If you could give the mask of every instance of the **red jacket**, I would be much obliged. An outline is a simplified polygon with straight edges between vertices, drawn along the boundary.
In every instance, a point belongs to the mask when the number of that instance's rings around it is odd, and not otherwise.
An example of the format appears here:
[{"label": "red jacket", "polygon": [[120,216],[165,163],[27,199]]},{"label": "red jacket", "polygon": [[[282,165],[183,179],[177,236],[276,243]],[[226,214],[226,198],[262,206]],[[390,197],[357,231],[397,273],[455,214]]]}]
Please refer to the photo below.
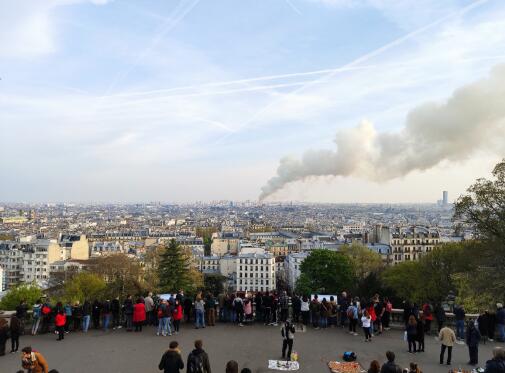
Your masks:
[{"label": "red jacket", "polygon": [[177,320],[181,320],[183,316],[182,306],[180,304],[176,306],[175,305],[173,312],[173,319],[177,321]]},{"label": "red jacket", "polygon": [[142,322],[146,320],[146,316],[145,305],[142,303],[138,303],[134,305],[133,318],[133,322]]},{"label": "red jacket", "polygon": [[66,322],[66,318],[65,314],[58,313],[55,317],[55,326],[58,327],[64,326]]}]

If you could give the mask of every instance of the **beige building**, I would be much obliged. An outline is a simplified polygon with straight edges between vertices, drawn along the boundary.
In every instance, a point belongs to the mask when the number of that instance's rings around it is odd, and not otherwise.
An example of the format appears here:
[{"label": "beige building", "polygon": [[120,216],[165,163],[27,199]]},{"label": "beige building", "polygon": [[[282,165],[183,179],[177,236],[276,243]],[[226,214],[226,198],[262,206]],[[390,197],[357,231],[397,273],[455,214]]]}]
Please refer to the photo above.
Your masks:
[{"label": "beige building", "polygon": [[215,237],[212,242],[211,249],[211,254],[214,256],[222,256],[228,254],[237,254],[238,252],[240,241],[238,238],[223,238]]},{"label": "beige building", "polygon": [[391,263],[394,264],[406,261],[415,261],[420,259],[424,255],[432,251],[440,242],[440,235],[438,230],[425,227],[410,227],[406,228],[398,228],[391,231]]}]

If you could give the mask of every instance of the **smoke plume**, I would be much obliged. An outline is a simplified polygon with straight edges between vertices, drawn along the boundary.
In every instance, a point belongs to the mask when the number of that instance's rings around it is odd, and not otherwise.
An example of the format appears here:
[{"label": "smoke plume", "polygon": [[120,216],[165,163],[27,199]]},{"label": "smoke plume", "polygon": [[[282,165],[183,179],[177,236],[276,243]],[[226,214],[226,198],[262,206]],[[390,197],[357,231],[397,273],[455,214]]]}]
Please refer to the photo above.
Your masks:
[{"label": "smoke plume", "polygon": [[371,122],[364,121],[355,127],[338,132],[335,139],[336,150],[313,150],[305,152],[301,159],[285,158],[281,159],[277,171],[277,175],[269,180],[262,190],[259,199],[263,200],[283,188],[286,184],[310,177],[325,176],[353,176],[380,182],[403,176],[415,170],[427,170],[445,160],[452,161],[463,160],[475,152],[505,138],[505,65],[499,65],[492,70],[489,77],[458,89],[452,95],[445,103],[426,103],[415,108],[408,113],[405,126],[400,132],[377,132]]}]

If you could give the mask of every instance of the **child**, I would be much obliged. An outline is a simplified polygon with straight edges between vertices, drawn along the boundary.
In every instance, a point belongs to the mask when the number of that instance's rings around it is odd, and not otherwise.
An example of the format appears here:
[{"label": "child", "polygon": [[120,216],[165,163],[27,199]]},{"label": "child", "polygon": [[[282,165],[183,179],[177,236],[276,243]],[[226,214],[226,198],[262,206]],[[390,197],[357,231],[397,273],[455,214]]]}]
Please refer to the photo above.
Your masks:
[{"label": "child", "polygon": [[366,309],[361,319],[363,329],[365,336],[365,342],[371,342],[371,318],[369,313]]}]

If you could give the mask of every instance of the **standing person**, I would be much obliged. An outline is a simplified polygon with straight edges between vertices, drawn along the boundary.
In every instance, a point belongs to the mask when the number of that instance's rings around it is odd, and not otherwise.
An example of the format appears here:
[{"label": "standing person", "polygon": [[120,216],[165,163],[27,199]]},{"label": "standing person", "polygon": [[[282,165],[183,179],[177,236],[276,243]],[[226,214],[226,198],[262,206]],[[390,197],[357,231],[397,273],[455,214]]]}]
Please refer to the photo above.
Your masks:
[{"label": "standing person", "polygon": [[73,330],[75,331],[79,331],[81,327],[82,319],[83,315],[82,310],[82,306],[81,306],[79,301],[75,301],[72,311],[73,317]]},{"label": "standing person", "polygon": [[252,322],[253,320],[252,302],[250,298],[248,297],[246,297],[244,301],[244,310],[245,322]]},{"label": "standing person", "polygon": [[49,369],[47,361],[41,353],[36,351],[33,351],[31,347],[27,346],[22,349],[22,367],[26,370],[31,373],[48,373]]},{"label": "standing person", "polygon": [[382,323],[384,330],[389,330],[390,328],[390,323],[392,311],[392,304],[386,296],[383,301],[383,309],[384,311],[382,315]]},{"label": "standing person", "polygon": [[160,335],[165,336],[167,335],[172,336],[170,324],[171,308],[167,300],[163,299],[161,303],[158,307],[157,313],[158,321],[158,329],[156,335]]},{"label": "standing person", "polygon": [[371,331],[372,323],[371,318],[368,312],[368,310],[365,310],[363,315],[361,319],[362,325],[363,330],[365,335],[365,342],[371,342],[372,338]]},{"label": "standing person", "polygon": [[422,315],[417,323],[417,336],[418,348],[418,352],[424,352],[425,346],[424,339],[425,341],[425,332],[426,328],[424,322],[424,314],[423,317]]},{"label": "standing person", "polygon": [[493,358],[490,360],[486,361],[485,372],[483,373],[505,373],[505,350],[501,347],[495,347],[493,350]]},{"label": "standing person", "polygon": [[205,313],[204,315],[205,307],[205,303],[200,294],[199,293],[195,299],[195,309],[196,313],[195,328],[197,329],[201,328],[205,328]]},{"label": "standing person", "polygon": [[118,329],[122,327],[120,318],[121,308],[119,297],[115,297],[111,302],[111,308],[112,320],[113,330]]},{"label": "standing person", "polygon": [[127,297],[124,302],[123,305],[123,309],[125,317],[126,324],[126,328],[127,332],[131,332],[133,329],[133,317],[134,309],[133,300],[131,295],[127,295]]},{"label": "standing person", "polygon": [[300,322],[301,306],[301,300],[299,296],[295,294],[292,298],[292,306],[293,318],[293,322],[295,325],[299,323]]},{"label": "standing person", "polygon": [[188,356],[187,363],[187,373],[211,373],[211,369],[208,355],[203,349],[203,342],[200,340],[196,340],[194,344],[195,348]]},{"label": "standing person", "polygon": [[225,320],[224,314],[225,300],[225,294],[223,293],[219,293],[217,298],[218,308],[219,306],[218,314],[218,318],[219,322],[224,322]]},{"label": "standing person", "polygon": [[321,303],[321,307],[320,326],[323,328],[327,328],[328,324],[328,319],[330,315],[330,305],[327,301],[324,297]]},{"label": "standing person", "polygon": [[[505,342],[505,308],[504,308],[502,303],[497,303],[496,322],[496,323],[498,327],[498,341],[503,342]],[[493,326],[493,331],[494,329],[494,324]]]},{"label": "standing person", "polygon": [[185,297],[182,304],[184,308],[184,315],[186,323],[190,323],[191,322],[192,306],[192,302],[190,298],[191,297]]},{"label": "standing person", "polygon": [[374,302],[373,301],[368,305],[367,310],[370,316],[372,322],[371,329],[370,331],[372,336],[376,333],[375,328],[376,324],[377,316],[375,312]]},{"label": "standing person", "polygon": [[92,320],[94,329],[99,329],[100,325],[101,303],[96,299],[95,299],[92,305]]},{"label": "standing person", "polygon": [[20,323],[21,334],[24,334],[25,322],[27,315],[28,307],[26,301],[25,299],[21,300],[19,305],[16,308],[16,316],[18,319]]},{"label": "standing person", "polygon": [[381,370],[380,364],[377,360],[373,360],[370,364],[370,366],[368,370],[367,369],[367,373],[380,373],[380,368]]},{"label": "standing person", "polygon": [[[282,353],[282,359],[286,358],[288,361],[291,360],[291,356],[294,338],[295,328],[293,324],[288,320],[287,320],[281,330],[281,334],[283,338]],[[288,348],[287,355],[286,354],[286,348]]]},{"label": "standing person", "polygon": [[102,319],[103,317],[102,325],[105,332],[108,331],[109,326],[111,318],[112,310],[112,306],[110,300],[107,299],[103,304],[102,307]]},{"label": "standing person", "polygon": [[418,324],[413,314],[409,318],[408,323],[406,329],[407,334],[408,350],[409,353],[417,353],[416,346],[417,332]]},{"label": "standing person", "polygon": [[382,321],[385,311],[385,309],[382,302],[380,302],[380,299],[378,293],[374,298],[374,310],[376,317],[375,323],[378,334],[381,334],[383,331],[383,326]]},{"label": "standing person", "polygon": [[272,296],[272,324],[270,325],[275,326],[279,325],[278,324],[277,322],[278,314],[278,306],[279,306],[277,294],[275,292]]},{"label": "standing person", "polygon": [[440,364],[443,364],[444,357],[446,348],[448,353],[446,364],[451,365],[452,349],[456,340],[456,336],[453,330],[446,326],[440,330],[439,335],[439,339],[441,343]]},{"label": "standing person", "polygon": [[50,305],[49,300],[46,299],[41,308],[42,320],[42,324],[41,333],[45,333],[49,332],[49,327],[51,319],[52,310]]},{"label": "standing person", "polygon": [[0,318],[0,356],[5,356],[6,344],[9,337],[9,328],[8,323],[6,319]]},{"label": "standing person", "polygon": [[178,342],[172,341],[169,345],[169,349],[164,353],[159,364],[158,368],[166,373],[180,373],[180,370],[184,369],[184,364],[181,356],[181,352],[179,348]]},{"label": "standing person", "polygon": [[144,299],[145,308],[146,314],[146,325],[155,325],[156,323],[155,319],[156,317],[154,310],[155,312],[155,306],[153,298],[153,293],[149,292],[147,296]]},{"label": "standing person", "polygon": [[279,296],[280,316],[281,322],[285,322],[288,318],[289,314],[289,299],[286,291],[282,291],[280,298]]},{"label": "standing person", "polygon": [[347,318],[349,321],[349,333],[353,335],[358,335],[356,331],[356,329],[358,321],[358,308],[356,302],[354,301],[349,306],[346,313]]},{"label": "standing person", "polygon": [[73,317],[72,308],[72,304],[71,306],[70,302],[67,302],[64,307],[65,314],[66,318],[66,321],[64,329],[65,333],[67,333],[68,334],[70,330],[70,325],[72,321],[72,315]]},{"label": "standing person", "polygon": [[207,315],[208,325],[211,326],[215,326],[216,312],[216,300],[214,296],[209,292],[207,298],[206,306],[207,310]]},{"label": "standing person", "polygon": [[264,295],[262,300],[264,316],[264,321],[265,325],[270,325],[272,322],[272,315],[273,298],[267,290]]},{"label": "standing person", "polygon": [[318,297],[317,293],[312,300],[310,304],[310,308],[312,321],[313,326],[317,331],[319,328],[320,315],[321,307],[318,298]]},{"label": "standing person", "polygon": [[442,328],[443,328],[446,320],[446,316],[445,311],[440,303],[438,303],[435,308],[435,316],[437,320],[438,330],[439,333]]},{"label": "standing person", "polygon": [[32,311],[32,317],[33,321],[32,324],[31,335],[36,335],[38,331],[41,319],[42,314],[41,310],[42,308],[42,304],[41,299],[37,300],[33,306]]},{"label": "standing person", "polygon": [[256,321],[263,322],[264,322],[264,315],[263,300],[263,296],[261,292],[258,292],[255,296],[254,301],[255,299],[255,301]]},{"label": "standing person", "polygon": [[481,334],[475,326],[473,319],[468,322],[468,326],[466,336],[466,343],[468,347],[469,351],[469,358],[470,356],[469,365],[478,365],[478,348],[481,337]]},{"label": "standing person", "polygon": [[135,332],[142,332],[142,326],[146,320],[146,313],[145,304],[143,303],[141,298],[138,298],[138,299],[135,305],[134,305],[132,321],[135,326]]},{"label": "standing person", "polygon": [[64,309],[59,309],[56,314],[55,317],[55,326],[56,330],[58,333],[58,339],[56,340],[60,341],[64,339],[65,330],[64,330],[66,323],[66,315]]},{"label": "standing person", "polygon": [[340,317],[340,325],[343,329],[345,326],[345,324],[347,320],[347,310],[350,304],[350,301],[348,297],[347,292],[343,291],[341,294],[340,298],[338,300],[339,311]]},{"label": "standing person", "polygon": [[387,362],[383,364],[381,368],[380,373],[402,373],[402,369],[395,363],[395,356],[394,352],[390,351],[387,351],[386,354]]},{"label": "standing person", "polygon": [[465,317],[466,315],[463,306],[456,306],[454,309],[454,313],[456,321],[456,333],[457,339],[461,340],[465,340]]},{"label": "standing person", "polygon": [[337,327],[338,325],[338,306],[333,296],[330,296],[329,307],[330,312],[329,313],[329,317],[328,322],[329,326],[332,326]]},{"label": "standing person", "polygon": [[10,352],[13,353],[17,352],[19,347],[19,338],[21,334],[21,323],[17,317],[13,316],[11,317],[10,326],[11,350]]},{"label": "standing person", "polygon": [[300,305],[300,309],[302,318],[302,330],[306,329],[309,322],[310,316],[310,306],[308,297],[305,294],[301,299]]},{"label": "standing person", "polygon": [[89,328],[90,320],[92,309],[91,303],[87,300],[85,300],[83,304],[82,311],[83,318],[82,327],[83,332],[85,333],[87,332]]},{"label": "standing person", "polygon": [[239,325],[239,326],[243,326],[244,309],[243,305],[243,301],[241,297],[237,295],[236,294],[233,303],[233,307],[235,311],[236,317],[235,319]]},{"label": "standing person", "polygon": [[434,317],[433,316],[433,306],[429,303],[428,302],[423,305],[423,317],[425,325],[424,324],[425,329],[425,333],[429,335],[431,330],[431,323]]},{"label": "standing person", "polygon": [[174,307],[172,311],[172,315],[174,324],[174,328],[175,334],[179,334],[180,323],[183,317],[183,312],[182,307],[179,300],[177,299],[176,298]]}]

